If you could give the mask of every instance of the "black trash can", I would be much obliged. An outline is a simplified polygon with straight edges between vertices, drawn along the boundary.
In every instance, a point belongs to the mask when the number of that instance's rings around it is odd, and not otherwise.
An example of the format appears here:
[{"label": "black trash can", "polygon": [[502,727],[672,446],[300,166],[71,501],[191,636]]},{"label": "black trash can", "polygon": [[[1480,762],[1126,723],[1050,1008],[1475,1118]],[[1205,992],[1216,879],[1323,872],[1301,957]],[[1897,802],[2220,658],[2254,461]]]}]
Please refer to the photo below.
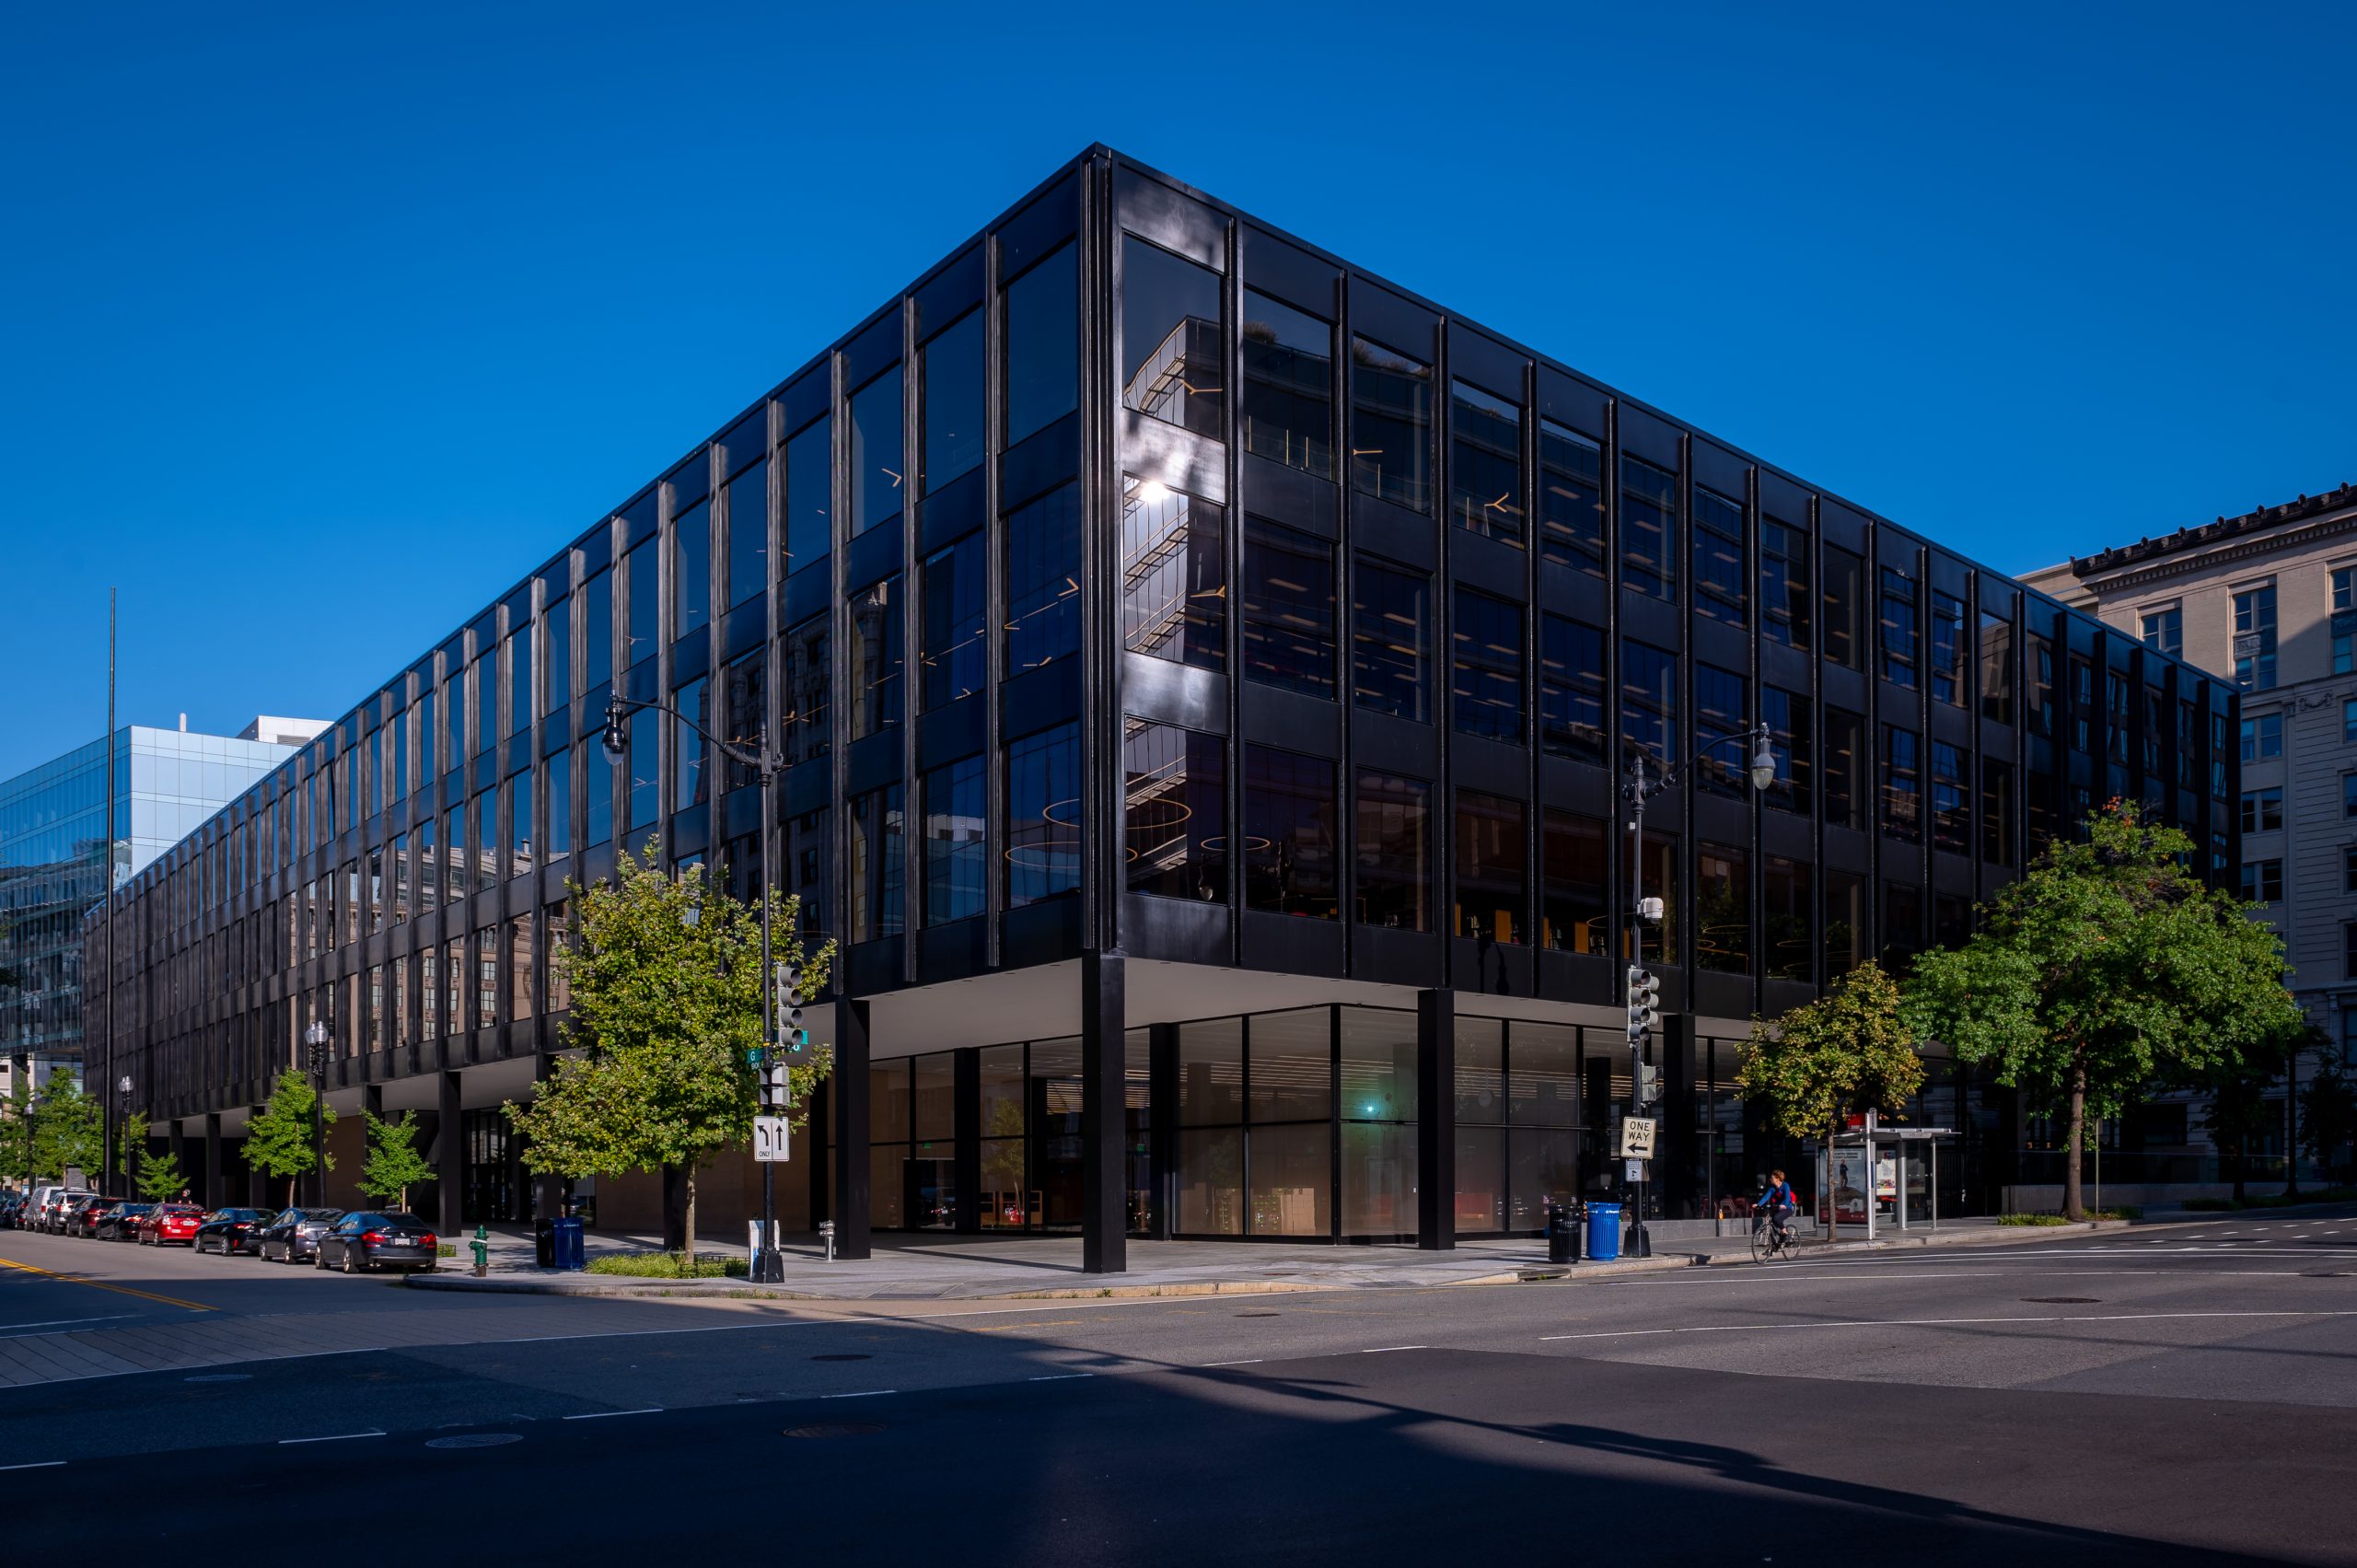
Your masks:
[{"label": "black trash can", "polygon": [[536,1263],[541,1269],[552,1269],[556,1267],[554,1230],[555,1221],[553,1216],[544,1216],[538,1218],[535,1228]]},{"label": "black trash can", "polygon": [[586,1269],[586,1260],[583,1222],[578,1217],[563,1216],[551,1222],[552,1232],[553,1266],[562,1271],[580,1272]]},{"label": "black trash can", "polygon": [[1567,1202],[1550,1204],[1547,1227],[1548,1257],[1550,1263],[1578,1263],[1581,1260],[1581,1222],[1574,1205]]}]

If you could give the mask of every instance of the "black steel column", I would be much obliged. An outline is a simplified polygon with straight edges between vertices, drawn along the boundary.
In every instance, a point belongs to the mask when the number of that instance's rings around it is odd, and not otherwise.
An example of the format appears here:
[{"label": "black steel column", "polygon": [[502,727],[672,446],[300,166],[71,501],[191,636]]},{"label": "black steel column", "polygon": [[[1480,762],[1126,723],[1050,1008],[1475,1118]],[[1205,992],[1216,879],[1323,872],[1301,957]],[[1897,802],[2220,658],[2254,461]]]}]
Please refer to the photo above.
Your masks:
[{"label": "black steel column", "polygon": [[1455,1145],[1454,990],[1434,989],[1417,993],[1417,1161],[1418,1246],[1424,1249],[1454,1249]]},{"label": "black steel column", "polygon": [[981,1093],[979,1048],[962,1048],[953,1052],[953,1174],[955,1229],[961,1234],[978,1234],[981,1174]]},{"label": "black steel column", "polygon": [[457,1237],[463,1229],[463,1191],[465,1177],[465,1157],[459,1073],[446,1071],[438,1076],[438,1126],[436,1145],[438,1231],[445,1237]]},{"label": "black steel column", "polygon": [[[248,1176],[248,1205],[262,1211],[274,1213],[280,1206],[271,1179],[254,1165],[250,1157],[247,1161]],[[263,1114],[265,1107],[250,1105],[248,1112],[248,1146],[250,1146],[250,1128],[254,1119]]]},{"label": "black steel column", "polygon": [[222,1159],[221,1116],[217,1112],[205,1115],[203,1137],[203,1160],[198,1190],[199,1200],[203,1207],[209,1210],[226,1206],[222,1201],[223,1167]]},{"label": "black steel column", "polygon": [[807,1125],[807,1146],[809,1153],[808,1207],[807,1225],[814,1233],[822,1223],[830,1219],[830,1139],[831,1094],[830,1084],[821,1084],[810,1098]]},{"label": "black steel column", "polygon": [[1092,1274],[1126,1272],[1125,956],[1119,950],[1087,949],[1081,957],[1082,1008],[1081,1066],[1082,1090],[1082,1218],[1085,1272]]},{"label": "black steel column", "polygon": [[1693,1069],[1696,1048],[1696,1028],[1692,1013],[1678,1013],[1664,1018],[1659,1048],[1666,1056],[1662,1065],[1663,1096],[1656,1129],[1656,1156],[1652,1164],[1660,1216],[1671,1219],[1701,1218],[1696,1129],[1697,1089]]},{"label": "black steel column", "polygon": [[[562,1214],[565,1182],[563,1177],[552,1174],[535,1174],[532,1178],[532,1202],[531,1217],[535,1221]],[[540,1052],[535,1059],[535,1099],[541,1085],[546,1083],[552,1074],[555,1057],[548,1052]]]},{"label": "black steel column", "polygon": [[870,1257],[870,1005],[863,999],[839,998],[835,1030],[833,1156],[834,1221],[837,1257],[850,1261]]},{"label": "black steel column", "polygon": [[1173,1022],[1149,1026],[1149,1160],[1151,1189],[1148,1237],[1158,1241],[1171,1238],[1175,1229],[1175,1209],[1178,1191],[1177,1126],[1179,1092],[1179,1027]]}]

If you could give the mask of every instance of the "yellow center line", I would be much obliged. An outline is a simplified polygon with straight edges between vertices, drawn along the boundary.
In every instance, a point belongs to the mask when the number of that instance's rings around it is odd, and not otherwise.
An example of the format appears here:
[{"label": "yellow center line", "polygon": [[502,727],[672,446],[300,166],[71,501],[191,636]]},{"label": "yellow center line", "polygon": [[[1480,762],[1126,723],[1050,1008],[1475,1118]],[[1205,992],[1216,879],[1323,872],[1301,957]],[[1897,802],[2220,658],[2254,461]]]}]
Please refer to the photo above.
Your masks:
[{"label": "yellow center line", "polygon": [[7,1259],[0,1259],[0,1266],[41,1276],[149,1300],[197,1312],[216,1310],[207,1305],[45,1269]]}]

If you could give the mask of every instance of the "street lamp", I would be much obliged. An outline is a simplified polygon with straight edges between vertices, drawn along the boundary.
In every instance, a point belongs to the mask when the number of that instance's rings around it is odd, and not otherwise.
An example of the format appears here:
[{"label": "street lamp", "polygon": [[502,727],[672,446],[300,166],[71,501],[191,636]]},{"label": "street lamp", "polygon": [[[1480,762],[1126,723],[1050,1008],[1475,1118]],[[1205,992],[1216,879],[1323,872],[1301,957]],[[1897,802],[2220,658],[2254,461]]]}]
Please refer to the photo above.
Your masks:
[{"label": "street lamp", "polygon": [[314,1086],[313,1136],[315,1202],[324,1205],[324,1134],[323,1119],[324,1082],[331,1029],[325,1019],[315,1019],[307,1028],[304,1037],[307,1047],[307,1065]]},{"label": "street lamp", "polygon": [[[1628,836],[1631,893],[1630,918],[1631,956],[1625,977],[1628,1031],[1632,1056],[1631,1114],[1643,1115],[1655,1102],[1659,1079],[1652,1060],[1651,1028],[1658,1014],[1655,1005],[1659,981],[1643,968],[1643,934],[1645,923],[1662,919],[1662,900],[1646,899],[1643,892],[1643,826],[1645,805],[1652,796],[1676,786],[1692,764],[1722,747],[1753,743],[1747,776],[1754,790],[1764,792],[1776,784],[1777,765],[1771,728],[1763,721],[1754,730],[1724,736],[1697,749],[1688,761],[1648,776],[1648,751],[1641,745],[1631,749],[1627,780],[1620,790]],[[1644,1225],[1647,1183],[1641,1176],[1631,1247],[1635,1256],[1650,1256],[1650,1239]]]},{"label": "street lamp", "polygon": [[[627,699],[616,694],[607,703],[601,745],[610,762],[623,764],[628,751],[628,717],[633,710],[645,709],[669,714],[695,730],[726,760],[755,772],[761,792],[761,1075],[766,1087],[776,1045],[772,944],[772,834],[773,830],[775,782],[786,764],[784,756],[771,746],[766,716],[749,749],[721,739],[679,710],[657,699]],[[766,1160],[762,1165],[763,1222],[749,1276],[754,1283],[783,1283],[784,1276],[783,1259],[774,1245],[774,1167]],[[693,1254],[695,1237],[686,1237],[687,1249]]]},{"label": "street lamp", "polygon": [[139,1156],[145,1139],[144,1131],[135,1138],[129,1124],[133,1108],[134,1080],[126,1073],[119,1078],[117,1086],[121,1114],[119,1119],[122,1142],[129,1197],[135,1198],[138,1192],[138,1173]]}]

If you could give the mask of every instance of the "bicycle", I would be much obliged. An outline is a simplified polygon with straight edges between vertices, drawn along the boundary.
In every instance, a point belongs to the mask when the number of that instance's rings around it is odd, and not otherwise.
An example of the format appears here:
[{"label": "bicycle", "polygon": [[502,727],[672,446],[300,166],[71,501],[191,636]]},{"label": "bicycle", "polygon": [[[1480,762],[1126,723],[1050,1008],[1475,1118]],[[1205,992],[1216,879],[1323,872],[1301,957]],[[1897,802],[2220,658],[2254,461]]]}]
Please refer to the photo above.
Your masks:
[{"label": "bicycle", "polygon": [[1796,1256],[1798,1249],[1796,1234],[1780,1217],[1770,1215],[1756,1225],[1751,1237],[1751,1252],[1754,1262],[1765,1264],[1780,1257],[1790,1258]]}]

